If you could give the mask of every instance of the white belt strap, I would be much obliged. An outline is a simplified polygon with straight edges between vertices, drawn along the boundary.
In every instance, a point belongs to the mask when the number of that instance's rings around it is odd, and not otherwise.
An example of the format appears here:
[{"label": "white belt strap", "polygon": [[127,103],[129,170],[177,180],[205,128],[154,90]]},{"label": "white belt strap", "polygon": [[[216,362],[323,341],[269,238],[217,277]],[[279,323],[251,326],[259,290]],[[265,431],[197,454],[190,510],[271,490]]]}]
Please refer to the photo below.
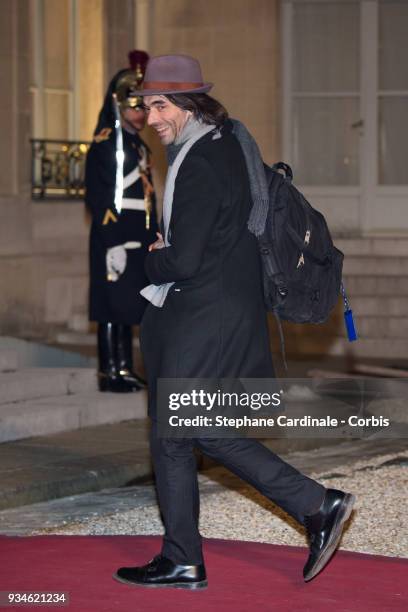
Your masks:
[{"label": "white belt strap", "polygon": [[138,167],[137,165],[130,173],[123,177],[123,189],[125,189],[136,182],[140,177],[139,165]]},{"label": "white belt strap", "polygon": [[144,199],[130,198],[123,198],[122,201],[122,209],[137,210],[145,211],[145,203]]},{"label": "white belt strap", "polygon": [[126,249],[135,249],[140,248],[142,247],[142,243],[138,241],[129,241],[125,243],[124,242],[123,247]]}]

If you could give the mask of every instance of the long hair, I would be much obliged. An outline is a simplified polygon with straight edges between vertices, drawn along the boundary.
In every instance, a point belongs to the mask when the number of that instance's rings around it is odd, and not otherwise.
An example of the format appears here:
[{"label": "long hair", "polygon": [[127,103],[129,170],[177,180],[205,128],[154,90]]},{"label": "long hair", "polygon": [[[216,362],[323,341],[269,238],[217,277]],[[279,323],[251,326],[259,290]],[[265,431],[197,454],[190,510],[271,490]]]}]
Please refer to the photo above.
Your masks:
[{"label": "long hair", "polygon": [[221,103],[207,94],[203,93],[193,93],[189,94],[166,94],[165,97],[171,102],[183,110],[191,111],[196,119],[208,124],[214,124],[218,126],[222,125],[228,117],[228,112]]}]

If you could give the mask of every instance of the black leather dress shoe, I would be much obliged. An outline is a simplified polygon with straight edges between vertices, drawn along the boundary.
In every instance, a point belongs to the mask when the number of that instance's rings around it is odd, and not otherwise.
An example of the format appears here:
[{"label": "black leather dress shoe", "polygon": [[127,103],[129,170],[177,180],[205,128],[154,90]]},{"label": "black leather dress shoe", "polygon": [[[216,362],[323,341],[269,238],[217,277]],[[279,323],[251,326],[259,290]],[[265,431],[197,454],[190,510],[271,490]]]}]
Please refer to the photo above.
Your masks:
[{"label": "black leather dress shoe", "polygon": [[128,387],[130,391],[138,391],[147,388],[147,384],[145,380],[139,375],[135,372],[129,369],[125,368],[119,370],[119,375],[123,383]]},{"label": "black leather dress shoe", "polygon": [[116,353],[115,364],[119,375],[125,386],[131,391],[137,391],[147,388],[147,382],[133,370],[133,339],[132,326],[123,324],[115,324],[116,337]]},{"label": "black leather dress shoe", "polygon": [[122,377],[115,372],[111,373],[107,372],[98,372],[98,386],[99,390],[103,392],[124,393],[129,393],[133,391],[133,389],[123,381]]},{"label": "black leather dress shoe", "polygon": [[130,568],[125,567],[119,568],[113,578],[123,583],[149,587],[168,587],[188,589],[201,589],[207,587],[206,573],[204,564],[196,565],[180,565],[161,555],[156,555],[147,565]]},{"label": "black leather dress shoe", "polygon": [[317,575],[326,565],[334,553],[340,541],[344,524],[350,516],[355,500],[354,496],[335,489],[328,489],[319,511],[315,514],[311,515],[305,517],[305,524],[310,540],[310,553],[307,562],[304,567],[303,571],[304,581],[309,581]]}]

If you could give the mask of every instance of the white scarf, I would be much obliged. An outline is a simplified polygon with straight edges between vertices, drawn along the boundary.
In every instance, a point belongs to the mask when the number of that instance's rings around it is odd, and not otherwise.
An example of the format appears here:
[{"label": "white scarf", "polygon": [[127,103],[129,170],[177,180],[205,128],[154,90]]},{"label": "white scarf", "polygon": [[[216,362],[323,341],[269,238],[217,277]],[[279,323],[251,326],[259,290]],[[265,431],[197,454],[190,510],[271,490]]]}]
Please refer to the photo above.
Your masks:
[{"label": "white scarf", "polygon": [[[170,243],[168,239],[168,233],[172,211],[175,182],[179,169],[187,154],[190,149],[196,141],[215,128],[214,125],[203,124],[191,119],[187,124],[189,128],[187,132],[192,133],[184,143],[173,162],[169,167],[166,178],[163,201],[163,215],[164,237],[165,247],[171,247]],[[175,282],[170,282],[159,285],[150,284],[141,290],[140,294],[148,300],[155,306],[162,307],[164,303],[170,288]],[[179,138],[182,141],[185,128]]]}]

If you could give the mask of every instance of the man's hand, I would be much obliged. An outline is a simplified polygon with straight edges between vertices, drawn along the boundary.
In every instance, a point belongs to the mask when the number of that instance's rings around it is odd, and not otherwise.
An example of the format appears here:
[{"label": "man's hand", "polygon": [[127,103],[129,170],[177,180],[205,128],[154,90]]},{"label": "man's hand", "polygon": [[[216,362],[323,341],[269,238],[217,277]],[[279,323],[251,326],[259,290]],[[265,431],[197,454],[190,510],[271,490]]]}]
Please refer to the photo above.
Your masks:
[{"label": "man's hand", "polygon": [[165,247],[165,243],[164,242],[163,237],[160,232],[156,232],[156,234],[158,238],[155,242],[150,245],[149,244],[148,251],[150,252],[154,250],[161,249]]}]

